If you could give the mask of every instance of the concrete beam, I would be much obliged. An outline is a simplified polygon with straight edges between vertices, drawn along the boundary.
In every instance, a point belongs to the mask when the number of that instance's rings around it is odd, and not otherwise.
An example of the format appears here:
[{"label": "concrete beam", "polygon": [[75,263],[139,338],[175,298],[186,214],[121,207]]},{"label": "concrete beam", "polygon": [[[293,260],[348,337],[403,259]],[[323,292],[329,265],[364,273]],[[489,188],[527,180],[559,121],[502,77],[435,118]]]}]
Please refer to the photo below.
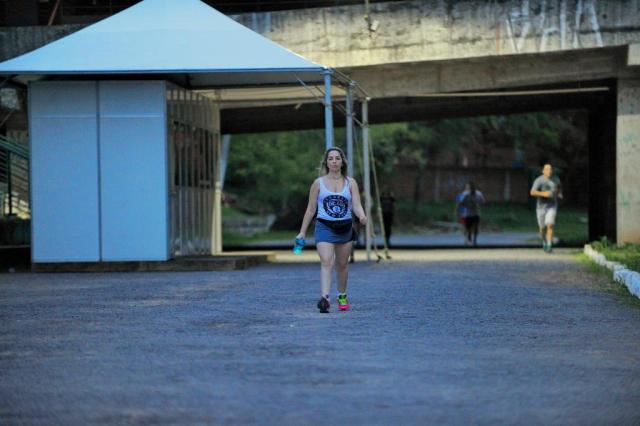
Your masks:
[{"label": "concrete beam", "polygon": [[[634,75],[626,66],[627,47],[613,47],[609,48],[583,50],[579,52],[556,52],[544,54],[518,55],[495,57],[347,68],[341,70],[367,89],[372,98],[370,106],[372,123],[418,120],[440,117],[463,116],[549,109],[562,109],[586,104],[575,101],[575,96],[550,96],[534,99],[526,96],[497,101],[489,98],[419,99],[419,94],[431,94],[476,91],[498,91],[508,89],[533,89],[604,86],[609,84],[601,81]],[[280,106],[260,109],[258,104],[248,108],[223,110],[223,133],[242,133],[274,130],[318,128],[322,114],[322,106],[318,104],[306,104],[294,110],[291,106]],[[345,119],[336,113],[333,118],[340,127]],[[496,102],[509,107],[500,107]]]},{"label": "concrete beam", "polygon": [[[585,92],[583,93],[553,93],[537,96],[509,96],[411,97],[377,98],[372,99],[369,104],[370,123],[377,124],[392,122],[417,121],[430,119],[531,112],[570,109],[587,109],[604,96],[609,96],[611,92]],[[307,129],[319,129],[323,127],[322,104],[309,104],[295,108],[291,106],[282,106],[267,108],[260,107],[222,110],[222,133],[248,133],[269,131]],[[582,87],[609,87],[610,81],[582,82]],[[342,114],[334,112],[334,124],[340,128],[346,124]],[[530,89],[560,89],[568,86],[538,86],[520,88],[526,91]]]},{"label": "concrete beam", "polygon": [[335,7],[238,15],[233,17],[244,25],[312,60],[333,67],[349,67],[395,63],[552,52],[626,45],[640,41],[640,17],[638,0],[504,0],[500,1],[486,0],[446,1],[438,0],[413,0],[371,4],[370,22],[378,21],[377,31],[370,31],[364,17],[365,5]]},{"label": "concrete beam", "polygon": [[579,52],[558,52],[542,54],[534,54],[441,61],[428,61],[377,66],[346,68],[340,70],[355,80],[368,91],[373,98],[407,96],[414,96],[421,93],[439,93],[467,91],[505,89],[516,87],[567,83],[612,78],[628,73],[626,66],[627,47],[613,47],[608,48],[583,50]]},{"label": "concrete beam", "polygon": [[[439,0],[410,0],[371,4],[370,17],[379,24],[376,31],[370,31],[364,18],[365,12],[364,5],[301,9],[287,11],[252,13],[231,16],[237,21],[270,39],[318,63],[337,68],[495,56],[504,56],[569,51],[626,45],[640,42],[640,17],[638,0],[505,0],[501,1],[489,0],[443,1]],[[0,60],[19,55],[81,28],[81,24],[47,27],[0,28]]]}]

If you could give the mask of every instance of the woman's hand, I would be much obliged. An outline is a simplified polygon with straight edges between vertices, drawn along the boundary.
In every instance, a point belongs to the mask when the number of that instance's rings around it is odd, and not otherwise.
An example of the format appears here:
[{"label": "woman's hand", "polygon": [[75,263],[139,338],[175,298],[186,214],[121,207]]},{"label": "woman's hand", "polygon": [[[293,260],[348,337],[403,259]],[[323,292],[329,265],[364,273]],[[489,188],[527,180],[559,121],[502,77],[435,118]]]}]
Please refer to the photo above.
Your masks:
[{"label": "woman's hand", "polygon": [[363,225],[366,225],[367,223],[367,217],[364,215],[358,218],[359,222]]},{"label": "woman's hand", "polygon": [[300,233],[294,238],[299,239],[305,239],[305,234],[301,233]]}]

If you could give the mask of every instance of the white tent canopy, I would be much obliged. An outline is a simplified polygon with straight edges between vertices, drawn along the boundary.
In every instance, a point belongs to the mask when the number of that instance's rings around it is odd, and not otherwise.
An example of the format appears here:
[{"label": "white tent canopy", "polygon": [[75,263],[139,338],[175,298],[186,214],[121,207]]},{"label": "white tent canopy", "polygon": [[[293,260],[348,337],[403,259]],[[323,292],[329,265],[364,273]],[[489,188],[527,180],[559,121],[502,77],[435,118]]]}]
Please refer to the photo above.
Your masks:
[{"label": "white tent canopy", "polygon": [[[365,193],[369,194],[368,177],[367,96],[356,84],[336,71],[310,61],[254,32],[198,0],[143,0],[130,8],[45,46],[0,64],[0,74],[11,80],[24,83],[36,80],[65,80],[88,100],[83,104],[89,109],[79,115],[91,122],[80,131],[74,127],[77,121],[64,119],[67,115],[76,113],[77,102],[54,82],[38,83],[35,92],[42,94],[30,109],[30,128],[49,129],[51,119],[58,120],[62,133],[70,135],[92,135],[92,140],[79,146],[96,148],[96,129],[100,130],[101,154],[110,146],[101,141],[119,142],[121,137],[103,138],[103,133],[108,130],[115,134],[136,124],[107,127],[94,124],[95,119],[109,121],[120,116],[118,111],[110,112],[104,107],[97,116],[93,110],[96,87],[112,95],[110,99],[119,102],[134,94],[128,92],[126,80],[143,81],[134,91],[139,95],[133,100],[145,107],[144,90],[158,89],[151,80],[170,81],[186,89],[215,99],[220,107],[240,107],[256,102],[265,105],[320,100],[324,106],[326,147],[333,146],[332,85],[334,76],[343,83],[344,89],[337,94],[346,98],[347,134],[347,152],[352,153],[353,129],[352,99],[354,90],[363,94],[363,156],[365,167]],[[50,132],[44,130],[31,138],[44,153],[53,142]],[[147,148],[167,139],[146,134],[139,136],[150,143],[139,145]],[[221,251],[221,220],[216,220],[216,250]],[[220,211],[220,189],[217,181],[215,199],[217,216]],[[159,133],[166,132],[166,120],[156,118]],[[68,109],[60,113],[39,115],[39,108],[51,112],[56,108]],[[72,169],[64,165],[74,159],[61,156],[65,172]],[[97,158],[94,152],[86,155],[89,163]],[[299,86],[293,90],[283,90],[279,86]],[[135,177],[138,167],[130,167],[131,176]],[[118,104],[121,109],[130,110],[130,104]],[[166,167],[166,159],[159,158],[158,165]],[[147,167],[146,155],[137,158]],[[110,180],[99,180],[100,185],[112,184]],[[158,205],[166,205],[163,192]],[[366,203],[369,214],[371,202],[367,194]],[[75,200],[80,207],[87,204],[81,199]],[[166,154],[166,149],[157,147],[157,153]],[[370,223],[366,235],[369,249]],[[150,118],[149,114],[142,114],[137,119]],[[48,164],[47,156],[42,156],[42,164]],[[92,81],[98,86],[81,86]],[[162,116],[159,100],[155,105]],[[48,95],[58,103],[48,102]],[[138,222],[131,220],[132,230]],[[53,207],[57,201],[51,196]],[[114,158],[108,160],[117,165]],[[55,229],[67,229],[56,225]]]},{"label": "white tent canopy", "polygon": [[198,0],[144,0],[128,9],[45,46],[0,64],[0,75],[115,75],[158,74],[189,89],[270,84],[299,83],[298,79],[307,82],[322,82],[325,68],[290,51],[245,27]]}]

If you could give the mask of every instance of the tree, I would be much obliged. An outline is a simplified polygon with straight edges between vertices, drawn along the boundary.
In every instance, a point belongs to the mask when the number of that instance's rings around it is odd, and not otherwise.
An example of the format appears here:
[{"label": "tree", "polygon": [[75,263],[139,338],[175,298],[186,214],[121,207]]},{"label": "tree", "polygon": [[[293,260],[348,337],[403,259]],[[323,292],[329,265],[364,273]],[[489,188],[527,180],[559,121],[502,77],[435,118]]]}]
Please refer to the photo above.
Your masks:
[{"label": "tree", "polygon": [[234,136],[230,148],[225,186],[225,191],[238,195],[240,208],[251,213],[275,213],[279,222],[292,220],[293,217],[302,217],[310,185],[318,174],[319,161],[324,150],[324,133],[316,131],[305,131],[301,132],[278,132],[259,134],[251,134]]},{"label": "tree", "polygon": [[[540,161],[551,161],[559,170],[564,172],[563,183],[582,182],[588,171],[586,135],[587,127],[587,115],[582,110],[434,120],[419,122],[373,125],[370,129],[371,141],[379,182],[392,182],[398,169],[408,165],[415,166],[416,172],[413,182],[412,200],[414,209],[421,203],[422,186],[429,167],[445,164],[460,165],[460,158],[467,156],[473,159],[476,165],[490,166],[495,163],[497,149],[513,149],[515,162],[538,169]],[[310,184],[318,175],[319,162],[325,149],[324,130],[311,131],[280,132],[234,136],[230,150],[225,191],[237,195],[239,208],[252,213],[276,213],[276,227],[294,229],[300,223],[307,201]],[[362,170],[361,133],[357,131],[354,156],[355,176],[360,181]],[[344,129],[336,129],[335,142],[337,146],[345,147]]]}]

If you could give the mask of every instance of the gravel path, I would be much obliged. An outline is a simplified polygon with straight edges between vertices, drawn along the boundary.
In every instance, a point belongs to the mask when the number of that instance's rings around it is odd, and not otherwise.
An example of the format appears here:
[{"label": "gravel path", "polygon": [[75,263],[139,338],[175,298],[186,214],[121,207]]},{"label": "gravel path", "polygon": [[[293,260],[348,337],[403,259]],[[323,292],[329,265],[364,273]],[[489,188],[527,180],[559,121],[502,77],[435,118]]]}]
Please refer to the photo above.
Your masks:
[{"label": "gravel path", "polygon": [[552,256],[537,250],[451,250],[393,252],[393,261],[351,264],[351,312],[320,315],[316,310],[318,267],[315,255],[309,251],[298,257],[282,252],[280,262],[243,271],[171,273],[60,274],[0,274],[0,424],[324,424],[515,424],[636,425],[640,423],[640,308],[634,300],[612,292],[603,276],[589,274],[570,251],[557,250]]}]

